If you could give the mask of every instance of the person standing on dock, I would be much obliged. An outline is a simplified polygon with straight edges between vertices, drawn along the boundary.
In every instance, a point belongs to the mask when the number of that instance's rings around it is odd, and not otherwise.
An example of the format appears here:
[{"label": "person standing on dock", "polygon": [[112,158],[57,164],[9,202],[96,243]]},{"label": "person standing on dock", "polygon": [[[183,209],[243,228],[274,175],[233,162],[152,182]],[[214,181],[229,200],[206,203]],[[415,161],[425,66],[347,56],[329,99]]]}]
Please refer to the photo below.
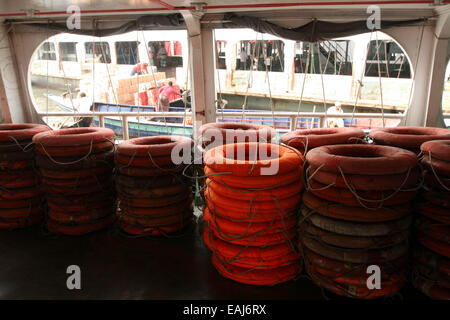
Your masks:
[{"label": "person standing on dock", "polygon": [[[338,118],[328,117],[327,120],[327,127],[329,128],[340,127],[344,127],[344,123],[343,118]],[[334,106],[327,109],[327,114],[333,114],[344,113],[342,107],[341,103],[338,101],[336,101]]]}]

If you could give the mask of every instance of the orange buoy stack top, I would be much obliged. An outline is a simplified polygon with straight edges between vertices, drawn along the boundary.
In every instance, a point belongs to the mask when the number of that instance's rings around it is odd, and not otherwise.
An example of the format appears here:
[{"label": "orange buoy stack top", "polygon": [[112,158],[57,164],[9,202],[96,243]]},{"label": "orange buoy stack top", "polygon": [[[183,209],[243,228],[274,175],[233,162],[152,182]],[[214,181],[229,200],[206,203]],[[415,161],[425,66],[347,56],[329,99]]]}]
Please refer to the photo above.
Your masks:
[{"label": "orange buoy stack top", "polygon": [[313,128],[315,129],[298,130],[284,134],[281,138],[281,142],[298,150],[303,154],[319,146],[341,144],[354,144],[359,143],[364,139],[365,135],[363,130],[355,128]]},{"label": "orange buoy stack top", "polygon": [[37,152],[36,163],[42,178],[42,185],[44,190],[48,208],[47,227],[50,232],[69,235],[79,235],[84,234],[102,229],[114,223],[115,219],[116,203],[113,178],[114,160],[114,132],[110,129],[89,127],[91,128],[75,128],[50,131],[36,135],[33,139]]},{"label": "orange buoy stack top", "polygon": [[225,144],[207,151],[204,157],[206,181],[204,195],[206,201],[203,217],[206,226],[203,233],[203,239],[212,252],[212,263],[223,276],[242,283],[257,285],[272,285],[294,279],[301,271],[299,253],[295,244],[298,206],[300,201],[300,193],[303,187],[302,179],[303,161],[299,154],[286,147],[268,143],[252,143]]},{"label": "orange buoy stack top", "polygon": [[418,215],[415,226],[416,237],[418,241],[414,250],[413,284],[425,294],[434,299],[450,300],[450,184],[450,139],[448,140],[435,140],[426,142],[421,145],[422,158],[421,163],[424,170],[425,182],[423,186],[421,199],[417,206]]},{"label": "orange buoy stack top", "polygon": [[50,130],[50,128],[44,125],[34,124],[0,124],[0,229],[13,229],[26,227],[40,222],[44,217],[44,204],[42,200],[42,192],[39,183],[39,178],[34,169],[35,153],[34,145],[32,141],[33,136],[41,132]]},{"label": "orange buoy stack top", "polygon": [[[316,148],[308,152],[306,156],[308,167],[305,174],[307,191],[303,195],[302,218],[299,223],[299,245],[303,254],[305,269],[316,284],[337,294],[348,297],[366,299],[378,298],[391,296],[400,290],[406,281],[405,276],[408,271],[408,236],[412,222],[412,211],[411,202],[416,196],[420,183],[420,175],[417,158],[414,153],[403,149],[386,146],[366,145],[331,145]],[[379,266],[381,273],[381,289],[373,290],[367,286],[367,268],[372,265]]]},{"label": "orange buoy stack top", "polygon": [[427,141],[436,140],[446,140],[450,139],[450,129],[427,127],[406,127],[400,126],[400,127],[376,129],[369,133],[369,137],[373,140],[374,144],[381,145],[385,145],[397,147],[409,150],[417,154],[420,154],[420,146]]},{"label": "orange buoy stack top", "polygon": [[138,138],[125,141],[118,145],[115,157],[117,171],[116,180],[116,188],[120,202],[120,227],[126,233],[138,236],[158,236],[172,234],[180,231],[189,225],[193,218],[192,193],[190,182],[183,175],[183,170],[188,163],[182,159],[190,158],[193,140],[189,138],[180,136],[155,136]]}]

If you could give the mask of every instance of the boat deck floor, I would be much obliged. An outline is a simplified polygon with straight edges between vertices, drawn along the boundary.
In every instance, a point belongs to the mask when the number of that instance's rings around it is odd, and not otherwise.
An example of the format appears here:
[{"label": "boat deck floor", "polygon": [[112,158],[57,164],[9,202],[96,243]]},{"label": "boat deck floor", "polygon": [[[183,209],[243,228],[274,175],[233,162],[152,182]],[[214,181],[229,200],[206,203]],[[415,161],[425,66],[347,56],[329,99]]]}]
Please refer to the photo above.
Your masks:
[{"label": "boat deck floor", "polygon": [[[120,234],[115,227],[88,235],[75,237],[48,235],[40,225],[23,230],[9,231],[0,231],[0,299],[248,299],[257,300],[280,299],[297,299],[320,300],[325,298],[321,289],[303,275],[299,279],[271,287],[260,287],[240,284],[222,277],[213,267],[210,260],[210,253],[201,240],[198,226],[194,224],[183,237],[173,238],[131,238]],[[66,270],[69,265],[78,265],[81,269],[81,290],[68,290],[66,286],[67,277]],[[423,295],[408,285],[400,292],[403,299],[423,299]],[[343,299],[327,292],[325,297]],[[393,298],[397,300],[401,298],[397,296]]]}]

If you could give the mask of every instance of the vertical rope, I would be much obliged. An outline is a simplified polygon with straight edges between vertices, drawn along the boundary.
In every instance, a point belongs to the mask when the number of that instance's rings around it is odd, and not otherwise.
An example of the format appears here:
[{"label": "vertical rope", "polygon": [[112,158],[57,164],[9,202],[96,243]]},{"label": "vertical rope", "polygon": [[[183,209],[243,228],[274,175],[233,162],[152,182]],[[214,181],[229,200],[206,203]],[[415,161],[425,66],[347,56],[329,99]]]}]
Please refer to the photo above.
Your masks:
[{"label": "vertical rope", "polygon": [[326,101],[324,83],[323,76],[323,72],[321,64],[321,59],[320,57],[321,55],[319,47],[320,45],[318,41],[317,43],[318,53],[318,57],[319,67],[321,79],[323,96],[323,103],[325,116],[324,118],[324,122],[328,121],[327,120],[327,112]]},{"label": "vertical rope", "polygon": [[[304,90],[305,85],[309,68],[310,58],[312,44],[310,43],[308,43],[308,53],[307,60],[305,66],[304,75],[302,85],[300,98],[298,106],[297,118],[297,121],[300,114],[300,111],[303,98]],[[295,128],[297,128],[297,122],[296,124]],[[300,64],[302,65],[302,61]],[[314,119],[313,117],[313,121],[314,123]]]},{"label": "vertical rope", "polygon": [[[265,67],[266,75],[266,79],[268,84],[269,98],[270,103],[271,107],[272,117],[273,127],[276,128],[275,121],[274,106],[272,97],[271,90],[270,82],[269,73],[266,61],[267,59],[267,50],[263,50],[263,55]],[[264,41],[263,34],[261,34],[262,45],[263,44],[264,46]]]},{"label": "vertical rope", "polygon": [[242,122],[245,116],[245,108],[247,104],[250,84],[250,78],[253,85],[253,77],[252,77],[255,60],[256,47],[258,46],[258,60],[259,58],[259,52],[260,46],[259,48],[257,40],[258,38],[258,33],[256,33],[255,41],[255,45],[252,52],[251,53],[251,61],[250,68],[247,80],[247,85],[246,92],[244,98],[244,102],[242,106]]},{"label": "vertical rope", "polygon": [[[380,61],[379,50],[380,52],[378,45],[378,33],[376,30],[375,34],[376,38],[377,54],[378,76],[379,85],[380,95],[380,101],[381,105],[383,129],[385,127],[384,110],[382,83],[381,76]],[[384,41],[383,40],[384,45],[386,45]]]}]

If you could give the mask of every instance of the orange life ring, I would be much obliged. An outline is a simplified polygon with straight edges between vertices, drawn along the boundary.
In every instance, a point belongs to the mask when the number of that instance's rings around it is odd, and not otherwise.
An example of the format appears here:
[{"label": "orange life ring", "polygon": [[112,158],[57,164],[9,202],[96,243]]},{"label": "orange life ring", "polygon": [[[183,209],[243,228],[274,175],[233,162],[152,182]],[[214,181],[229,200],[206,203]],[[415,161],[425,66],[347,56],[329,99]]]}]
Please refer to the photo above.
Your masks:
[{"label": "orange life ring", "polygon": [[167,166],[161,166],[158,168],[154,167],[135,167],[121,166],[115,167],[121,175],[136,177],[147,177],[160,176],[167,175],[173,173],[177,173],[183,170],[185,166],[179,165],[175,165],[174,164]]},{"label": "orange life ring", "polygon": [[85,145],[63,146],[59,147],[51,146],[46,146],[39,144],[36,145],[36,151],[43,156],[60,157],[76,157],[92,155],[103,153],[110,151],[114,149],[114,140],[109,141],[94,143],[91,145]]},{"label": "orange life ring", "polygon": [[433,171],[440,177],[446,178],[450,178],[450,162],[441,160],[434,158],[429,159],[426,155],[421,161],[422,165],[424,165],[424,167],[428,169],[430,175],[434,175]]},{"label": "orange life ring", "polygon": [[31,140],[33,137],[35,135],[42,132],[52,130],[48,126],[39,124],[34,124],[25,123],[21,124],[0,124],[0,141],[5,142],[3,141],[14,142],[14,140],[20,141]]},{"label": "orange life ring", "polygon": [[418,168],[400,174],[380,175],[370,175],[346,174],[331,172],[309,166],[306,170],[306,179],[312,179],[326,185],[332,185],[341,188],[348,188],[349,185],[357,190],[369,191],[374,190],[395,190],[400,188],[405,189],[411,188],[417,186],[421,175],[421,173]]},{"label": "orange life ring", "polygon": [[133,216],[123,212],[120,216],[121,221],[129,225],[137,225],[145,227],[157,227],[177,224],[182,225],[183,221],[191,219],[194,213],[190,210],[184,210],[172,215],[167,215],[158,217],[143,215],[139,215]]},{"label": "orange life ring", "polygon": [[274,187],[263,190],[251,190],[238,188],[234,188],[226,185],[220,182],[216,182],[215,178],[214,177],[206,179],[206,187],[212,190],[217,194],[225,196],[231,198],[239,200],[268,201],[272,201],[275,199],[284,199],[292,197],[296,195],[299,196],[303,188],[303,181],[301,180],[295,182],[288,185]]},{"label": "orange life ring", "polygon": [[329,218],[326,217],[309,210],[305,207],[302,207],[301,213],[305,219],[311,222],[316,227],[335,233],[352,236],[363,236],[367,237],[386,236],[395,233],[406,231],[410,229],[412,221],[412,217],[408,216],[398,220],[383,222],[364,223],[358,222],[352,222]]},{"label": "orange life ring", "polygon": [[266,209],[260,209],[256,208],[252,203],[251,207],[248,202],[245,207],[237,208],[231,208],[228,206],[221,206],[221,204],[216,204],[211,201],[208,196],[206,199],[206,206],[217,216],[231,219],[237,221],[246,222],[250,221],[259,222],[265,222],[272,221],[276,217],[286,217],[291,214],[298,209],[299,197],[294,197],[290,199],[290,203],[286,203],[283,207],[283,209],[278,208]]},{"label": "orange life ring", "polygon": [[420,203],[417,208],[420,213],[429,218],[433,220],[441,222],[445,224],[450,225],[450,209],[437,205],[430,203]]},{"label": "orange life ring", "polygon": [[[302,167],[302,160],[297,153],[287,147],[266,143],[239,143],[235,144],[227,144],[213,148],[205,153],[204,158],[205,165],[217,172],[230,172],[236,176],[247,177],[252,176],[277,175],[287,173]],[[261,152],[264,153],[263,159],[260,158]],[[234,158],[227,158],[232,156]]]},{"label": "orange life ring", "polygon": [[[205,197],[212,203],[212,208],[216,207],[224,208],[228,208],[228,210],[235,211],[243,212],[248,215],[249,210],[267,211],[272,212],[275,214],[279,211],[286,211],[296,207],[300,201],[300,196],[296,195],[292,197],[278,200],[274,199],[270,201],[247,201],[239,200],[220,195],[211,189],[207,189],[204,193]],[[225,214],[227,212],[221,212]]]},{"label": "orange life ring", "polygon": [[304,151],[306,147],[308,151],[319,146],[330,145],[343,144],[356,143],[365,137],[365,134],[363,130],[356,128],[316,128],[312,129],[306,129],[293,131],[285,134],[281,137],[280,141],[285,144],[293,147],[301,151]]},{"label": "orange life ring", "polygon": [[417,190],[405,191],[388,190],[380,191],[373,190],[371,191],[356,191],[357,197],[354,193],[347,189],[334,187],[326,187],[328,186],[312,180],[310,180],[310,192],[322,199],[350,206],[362,206],[362,204],[370,208],[377,208],[383,206],[393,206],[408,203],[415,198],[417,194]]},{"label": "orange life ring", "polygon": [[105,128],[95,127],[89,127],[85,128],[72,128],[49,131],[43,132],[38,134],[33,137],[33,141],[37,146],[52,147],[71,147],[95,144],[96,143],[107,142],[112,140],[114,136],[113,130]]},{"label": "orange life ring", "polygon": [[212,233],[205,229],[203,233],[203,239],[208,248],[210,249],[218,260],[236,266],[246,268],[251,268],[270,269],[275,268],[295,262],[298,262],[300,257],[298,253],[292,249],[292,247],[287,244],[281,244],[265,247],[267,248],[251,247],[245,247],[228,243],[214,236]]},{"label": "orange life ring", "polygon": [[191,192],[183,192],[170,196],[166,196],[162,198],[129,198],[122,196],[119,197],[120,203],[126,206],[151,208],[162,207],[176,203],[181,202],[188,198],[192,198]]},{"label": "orange life ring", "polygon": [[449,135],[449,140],[436,140],[428,141],[422,144],[420,148],[421,148],[422,153],[423,153],[427,156],[431,154],[431,157],[434,158],[441,160],[450,162],[450,137]]},{"label": "orange life ring", "polygon": [[287,230],[279,231],[271,233],[266,232],[259,234],[255,234],[248,236],[243,236],[239,233],[228,233],[225,238],[220,231],[216,229],[213,223],[209,223],[209,227],[214,235],[218,238],[229,243],[246,246],[262,247],[284,243],[287,241],[291,241],[297,236],[297,232],[296,228],[292,228]]},{"label": "orange life ring", "polygon": [[193,210],[192,204],[192,200],[190,197],[180,202],[171,205],[167,205],[163,207],[136,207],[128,206],[120,202],[120,207],[121,211],[127,214],[138,216],[160,217],[168,215],[172,215],[177,213],[181,210]]},{"label": "orange life ring", "polygon": [[[119,144],[117,148],[117,153],[127,156],[132,157],[144,157],[149,158],[149,154],[153,157],[165,157],[170,156],[172,151],[174,147],[181,144],[186,145],[192,146],[194,142],[190,138],[182,136],[168,135],[159,136],[143,137],[127,140]],[[181,150],[185,150],[182,147]]]},{"label": "orange life ring", "polygon": [[373,139],[376,144],[410,148],[420,148],[421,144],[433,140],[445,140],[450,138],[450,130],[441,128],[425,127],[421,127],[399,126],[400,127],[388,128],[382,128],[374,130],[369,133],[369,137]]},{"label": "orange life ring", "polygon": [[301,264],[297,262],[281,267],[270,269],[251,269],[234,266],[230,264],[220,262],[212,255],[212,262],[214,266],[222,276],[233,280],[242,283],[254,285],[265,285],[269,286],[285,282],[294,279],[302,270]]},{"label": "orange life ring", "polygon": [[418,163],[417,157],[414,153],[398,148],[388,146],[370,145],[332,145],[319,147],[312,150],[306,155],[306,160],[308,164],[316,168],[320,168],[326,171],[331,172],[340,173],[339,168],[346,174],[375,175],[401,174],[417,167]]},{"label": "orange life ring", "polygon": [[[425,198],[424,199],[430,202],[435,205],[446,208],[450,210],[450,200],[448,197],[448,193],[435,191],[425,191],[421,193],[423,194],[421,195]],[[449,211],[449,215],[450,217],[450,213]]]},{"label": "orange life ring", "polygon": [[258,235],[264,236],[265,232],[269,234],[279,232],[284,232],[295,227],[297,223],[297,217],[294,213],[284,218],[275,218],[269,222],[255,222],[251,221],[245,222],[238,222],[231,220],[212,214],[211,213],[208,208],[205,208],[203,215],[203,219],[210,222],[210,223],[220,234],[222,239],[227,239],[228,235],[232,235],[228,238],[233,239],[234,235],[238,234],[243,238],[251,239],[253,236]]},{"label": "orange life ring", "polygon": [[271,187],[276,186],[281,186],[293,183],[294,182],[300,182],[302,179],[303,171],[303,167],[299,167],[285,174],[276,175],[258,176],[247,177],[244,179],[238,176],[235,176],[230,173],[217,172],[206,166],[205,165],[204,171],[205,175],[214,180],[218,182],[224,183],[229,186],[239,188],[251,188],[258,189]]},{"label": "orange life ring", "polygon": [[343,262],[367,264],[384,262],[396,260],[408,254],[408,247],[406,243],[401,244],[381,249],[349,249],[326,245],[314,239],[300,235],[302,244],[310,250],[322,256],[335,260]]},{"label": "orange life ring", "polygon": [[37,197],[43,194],[42,190],[39,189],[34,186],[35,187],[16,189],[4,190],[0,189],[0,201],[7,200],[14,201],[23,200],[31,198]]},{"label": "orange life ring", "polygon": [[418,237],[419,242],[424,246],[429,249],[447,258],[450,258],[450,246],[449,244],[435,239],[421,232],[419,232]]},{"label": "orange life ring", "polygon": [[59,179],[78,179],[91,177],[96,176],[102,176],[111,173],[111,168],[105,167],[99,167],[95,168],[85,169],[72,170],[58,171],[42,168],[38,169],[44,178]]},{"label": "orange life ring", "polygon": [[36,213],[23,218],[1,219],[0,220],[0,229],[6,229],[10,230],[15,229],[28,227],[39,223],[44,219],[44,214],[43,210],[39,210],[41,211],[36,211]]},{"label": "orange life ring", "polygon": [[[220,135],[221,139],[220,144],[246,142],[271,142],[272,139],[277,136],[276,131],[270,126],[252,124],[242,123],[207,123],[209,124],[202,125],[200,129],[200,134],[203,140],[205,136],[208,138],[212,138]],[[207,144],[215,142],[215,138],[210,141],[203,142]]]},{"label": "orange life ring", "polygon": [[325,244],[342,248],[354,249],[358,249],[373,248],[371,249],[383,248],[399,244],[408,240],[409,232],[406,231],[390,234],[383,236],[368,237],[364,236],[358,236],[344,235],[328,231],[317,227],[305,220],[299,224],[300,230],[303,236],[312,238],[313,239],[317,239]]},{"label": "orange life ring", "polygon": [[81,235],[97,231],[105,228],[114,223],[116,219],[115,215],[110,215],[103,218],[96,220],[87,222],[82,224],[62,223],[51,219],[47,220],[47,227],[49,231],[56,233],[67,235]]},{"label": "orange life ring", "polygon": [[42,213],[43,210],[42,210],[41,206],[32,206],[23,208],[5,209],[0,209],[0,219],[19,219],[24,218],[38,214]]},{"label": "orange life ring", "polygon": [[448,288],[443,287],[433,281],[429,280],[422,276],[417,276],[412,279],[412,282],[414,286],[430,298],[440,300],[450,300],[450,289]]},{"label": "orange life ring", "polygon": [[173,196],[180,193],[184,193],[191,192],[190,187],[182,184],[172,185],[164,187],[155,188],[147,189],[139,189],[122,186],[116,186],[116,189],[119,195],[119,197],[122,196],[126,198],[148,198],[152,199],[156,198],[160,198],[168,196]]},{"label": "orange life ring", "polygon": [[18,200],[20,201],[14,200],[4,200],[0,201],[0,209],[10,209],[27,208],[36,206],[41,204],[42,202],[42,197],[38,196],[40,197],[36,197],[27,199]]},{"label": "orange life ring", "polygon": [[406,204],[390,207],[383,207],[375,209],[368,209],[361,207],[352,207],[329,201],[319,198],[310,192],[304,192],[302,197],[304,205],[326,217],[357,222],[380,222],[396,220],[405,217],[411,213],[411,205],[404,205]]},{"label": "orange life ring", "polygon": [[60,171],[64,171],[105,167],[114,168],[114,150],[110,150],[102,153],[92,154],[85,158],[75,157],[54,157],[50,158],[46,156],[40,155],[36,155],[36,163],[37,167],[51,170]]}]

